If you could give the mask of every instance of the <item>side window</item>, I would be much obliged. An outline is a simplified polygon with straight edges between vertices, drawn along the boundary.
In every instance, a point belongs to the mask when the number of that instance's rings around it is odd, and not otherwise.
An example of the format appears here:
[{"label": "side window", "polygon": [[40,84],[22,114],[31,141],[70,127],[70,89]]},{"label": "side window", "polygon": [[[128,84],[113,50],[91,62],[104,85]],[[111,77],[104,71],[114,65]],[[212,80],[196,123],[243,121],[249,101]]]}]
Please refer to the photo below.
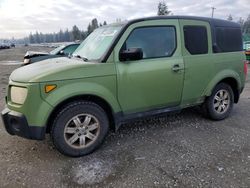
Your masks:
[{"label": "side window", "polygon": [[216,27],[216,41],[218,49],[217,53],[220,52],[227,52],[242,51],[242,46],[243,48],[242,42],[242,38],[241,29],[239,28],[221,27]]},{"label": "side window", "polygon": [[206,54],[208,53],[208,44],[207,31],[206,27],[202,26],[184,26],[184,34],[185,46],[188,51],[191,55]]},{"label": "side window", "polygon": [[65,50],[63,50],[65,54],[71,54],[75,51],[78,46],[79,45],[71,45],[65,48],[63,49]]},{"label": "side window", "polygon": [[172,56],[176,48],[176,38],[175,27],[171,26],[158,26],[156,27],[147,27],[137,28],[133,30],[127,39],[122,48],[122,50],[127,50],[133,48],[141,48],[143,52],[143,59],[152,58],[167,57]]}]

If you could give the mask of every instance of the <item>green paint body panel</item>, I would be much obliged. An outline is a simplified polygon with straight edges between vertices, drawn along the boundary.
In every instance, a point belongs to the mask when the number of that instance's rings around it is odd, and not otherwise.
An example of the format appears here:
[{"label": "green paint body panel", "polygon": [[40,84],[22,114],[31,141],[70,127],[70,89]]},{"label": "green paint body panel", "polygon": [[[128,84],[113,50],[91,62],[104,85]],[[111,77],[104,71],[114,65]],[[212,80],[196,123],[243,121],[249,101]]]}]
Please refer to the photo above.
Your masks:
[{"label": "green paint body panel", "polygon": [[[43,100],[41,95],[40,84],[38,83],[21,83],[10,81],[8,89],[7,106],[10,110],[16,111],[21,113],[25,115],[30,126],[45,126],[46,124],[46,117],[48,117],[48,113],[52,110],[52,106],[48,104],[45,100]],[[28,90],[28,94],[26,99],[23,105],[16,104],[11,102],[10,95],[9,91],[11,86],[15,86],[26,87]]]},{"label": "green paint body panel", "polygon": [[[245,79],[243,62],[245,57],[243,52],[222,53],[214,54],[212,48],[212,40],[211,27],[209,23],[204,21],[179,19],[163,19],[159,20],[147,20],[134,23],[129,26],[118,40],[110,55],[105,63],[97,62],[85,62],[76,58],[61,58],[46,60],[17,69],[11,74],[10,78],[9,89],[12,85],[28,88],[28,95],[23,105],[12,104],[9,91],[7,98],[7,107],[12,110],[22,113],[26,116],[29,125],[41,127],[46,125],[48,118],[55,107],[70,98],[78,96],[91,95],[101,98],[107,102],[111,107],[114,113],[122,112],[124,115],[134,113],[148,111],[155,109],[177,107],[183,108],[196,105],[202,103],[207,95],[208,97],[217,83],[226,78],[232,78],[236,80],[239,92],[244,87]],[[119,52],[124,42],[132,31],[136,28],[149,26],[174,26],[176,31],[176,49],[171,57],[166,57],[123,62],[119,62]],[[208,54],[202,55],[192,55],[185,49],[183,27],[187,25],[197,25],[206,27],[208,32]],[[44,93],[44,87],[49,84],[56,84],[57,88],[49,93]],[[175,64],[180,64],[181,71],[175,72],[171,69]]]},{"label": "green paint body panel", "polygon": [[183,58],[181,52],[181,42],[180,37],[177,37],[177,47],[172,57],[159,58],[151,59],[144,59],[137,61],[133,61],[124,63],[119,61],[119,52],[121,48],[128,36],[134,29],[139,27],[158,26],[162,26],[167,25],[176,27],[176,35],[180,36],[179,21],[177,20],[160,20],[158,21],[146,21],[137,23],[130,26],[120,39],[114,50],[114,54],[115,64],[117,68],[118,101],[120,102],[123,113],[134,113],[140,111],[147,111],[153,108],[159,108],[167,106],[169,107],[178,106],[181,102],[182,90],[183,86],[183,82],[184,70],[177,73],[173,72],[172,69],[173,65],[178,64],[184,69],[184,65]]}]

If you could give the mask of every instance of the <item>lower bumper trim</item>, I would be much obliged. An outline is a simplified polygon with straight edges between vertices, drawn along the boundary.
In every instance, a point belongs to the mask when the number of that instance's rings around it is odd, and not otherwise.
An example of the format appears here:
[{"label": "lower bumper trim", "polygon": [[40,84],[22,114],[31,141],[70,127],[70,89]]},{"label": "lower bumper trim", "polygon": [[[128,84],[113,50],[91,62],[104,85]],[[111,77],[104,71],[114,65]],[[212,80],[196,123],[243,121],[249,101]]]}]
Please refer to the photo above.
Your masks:
[{"label": "lower bumper trim", "polygon": [[3,120],[4,126],[7,132],[11,135],[15,135],[29,139],[38,140],[43,140],[45,137],[46,128],[45,127],[41,127],[28,125],[28,123],[26,117],[22,114],[18,112],[12,111],[7,108],[3,110],[1,114]]}]

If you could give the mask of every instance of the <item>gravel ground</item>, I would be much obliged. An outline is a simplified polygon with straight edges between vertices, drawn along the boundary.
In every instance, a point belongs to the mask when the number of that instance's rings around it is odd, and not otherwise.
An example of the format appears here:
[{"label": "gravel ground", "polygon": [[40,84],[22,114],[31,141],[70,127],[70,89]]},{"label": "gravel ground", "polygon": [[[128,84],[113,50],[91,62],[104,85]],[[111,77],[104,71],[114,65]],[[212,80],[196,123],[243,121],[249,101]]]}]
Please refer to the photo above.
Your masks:
[{"label": "gravel ground", "polygon": [[[48,136],[45,141],[33,141],[8,135],[4,129],[0,119],[0,187],[118,187],[223,187],[227,188],[234,187],[250,187],[250,118],[249,114],[250,104],[250,83],[248,82],[240,100],[239,104],[235,105],[232,115],[224,121],[214,122],[203,118],[197,109],[188,109],[177,115],[144,119],[127,124],[121,127],[117,133],[110,132],[102,147],[92,154],[81,158],[71,158],[63,156],[54,149]],[[7,65],[0,63],[0,110],[4,108],[4,98],[9,74],[19,65]],[[16,57],[9,57],[11,61],[21,60],[25,49],[13,49],[8,51],[8,54]],[[0,62],[6,60],[5,51],[0,51]]]}]

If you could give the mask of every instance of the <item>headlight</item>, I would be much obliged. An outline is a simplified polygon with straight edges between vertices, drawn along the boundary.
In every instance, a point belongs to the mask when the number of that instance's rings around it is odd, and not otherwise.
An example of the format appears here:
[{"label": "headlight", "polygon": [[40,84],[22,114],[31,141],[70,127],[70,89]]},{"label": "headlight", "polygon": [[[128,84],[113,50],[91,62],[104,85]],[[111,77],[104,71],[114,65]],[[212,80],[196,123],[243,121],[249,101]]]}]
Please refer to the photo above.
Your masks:
[{"label": "headlight", "polygon": [[25,65],[30,63],[32,61],[29,59],[24,59],[24,62],[23,62]]},{"label": "headlight", "polygon": [[25,101],[27,96],[28,91],[27,88],[17,87],[13,86],[12,85],[10,94],[11,96],[11,100],[13,103],[20,104],[24,104]]}]

